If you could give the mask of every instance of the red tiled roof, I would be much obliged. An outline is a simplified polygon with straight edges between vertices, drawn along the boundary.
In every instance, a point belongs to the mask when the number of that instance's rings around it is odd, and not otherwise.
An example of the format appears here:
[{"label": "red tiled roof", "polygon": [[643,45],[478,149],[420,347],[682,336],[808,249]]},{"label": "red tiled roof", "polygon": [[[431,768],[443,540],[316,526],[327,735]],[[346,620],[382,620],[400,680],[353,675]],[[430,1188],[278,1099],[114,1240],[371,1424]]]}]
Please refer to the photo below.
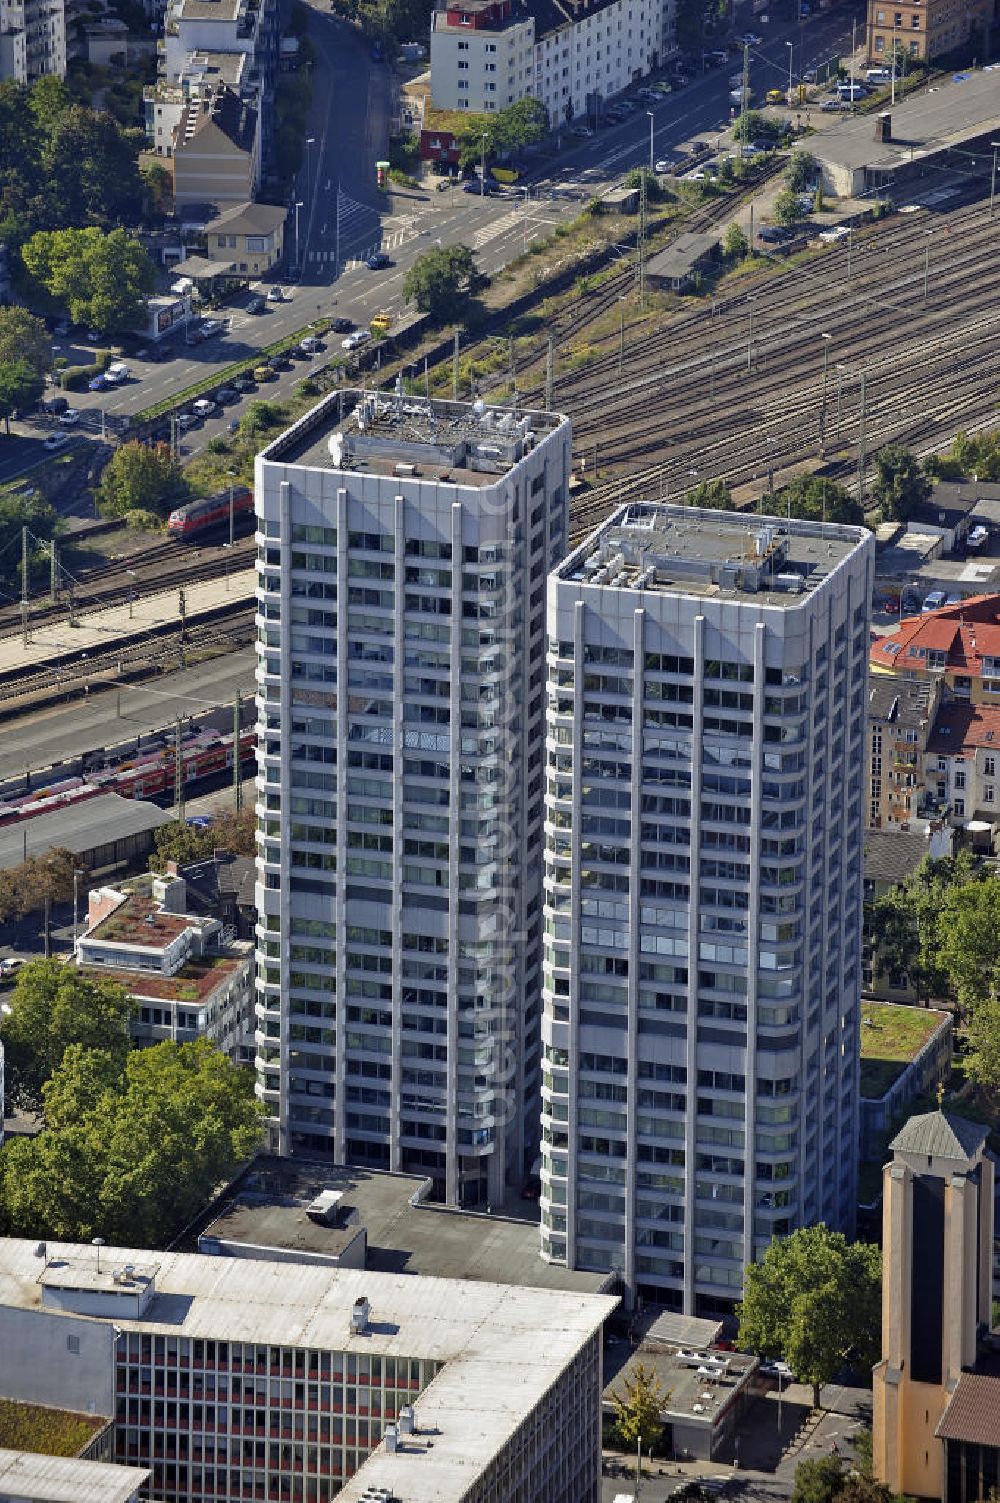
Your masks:
[{"label": "red tiled roof", "polygon": [[927,745],[927,751],[936,754],[972,757],[977,747],[993,747],[1000,753],[1000,707],[976,706],[969,704],[949,703],[939,708]]},{"label": "red tiled roof", "polygon": [[983,656],[1000,658],[1000,595],[986,595],[903,620],[895,632],[874,639],[870,649],[871,667],[901,671],[919,671],[927,667],[925,654],[929,651],[946,653],[945,667],[974,676],[982,673]]},{"label": "red tiled roof", "polygon": [[953,1396],[935,1432],[939,1438],[1000,1448],[1000,1377],[979,1373],[963,1372]]}]

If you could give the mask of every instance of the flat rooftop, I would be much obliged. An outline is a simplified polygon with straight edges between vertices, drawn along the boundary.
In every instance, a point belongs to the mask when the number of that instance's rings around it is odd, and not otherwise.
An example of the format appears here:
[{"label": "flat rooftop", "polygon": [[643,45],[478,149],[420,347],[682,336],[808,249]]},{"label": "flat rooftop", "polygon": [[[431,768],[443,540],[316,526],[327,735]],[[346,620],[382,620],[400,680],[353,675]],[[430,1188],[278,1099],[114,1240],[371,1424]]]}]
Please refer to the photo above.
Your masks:
[{"label": "flat rooftop", "polygon": [[76,1458],[110,1422],[108,1417],[4,1398],[0,1398],[0,1446],[11,1452],[32,1451],[56,1457]]},{"label": "flat rooftop", "polygon": [[419,1177],[358,1168],[289,1161],[260,1156],[240,1182],[235,1195],[216,1219],[204,1228],[203,1235],[225,1237],[261,1246],[317,1252],[337,1251],[338,1230],[304,1219],[303,1207],[326,1189],[343,1192],[343,1214],[354,1210],[368,1237],[366,1267],[376,1272],[512,1284],[527,1288],[597,1294],[613,1282],[608,1274],[579,1272],[546,1262],[540,1257],[538,1220],[454,1211],[421,1201],[430,1183]]},{"label": "flat rooftop", "polygon": [[1000,131],[1000,90],[996,72],[966,72],[919,91],[884,112],[891,115],[891,140],[875,141],[875,115],[859,116],[826,128],[814,139],[814,155],[821,161],[851,168],[874,167],[889,169],[917,162],[970,139]]},{"label": "flat rooftop", "polygon": [[148,1480],[151,1474],[149,1469],[0,1449],[0,1493],[33,1503],[127,1503]]},{"label": "flat rooftop", "polygon": [[19,866],[26,856],[38,856],[54,848],[64,848],[80,856],[109,844],[152,831],[171,821],[174,814],[145,801],[125,798],[115,793],[103,793],[54,810],[0,827],[0,870]]},{"label": "flat rooftop", "polygon": [[[476,1477],[512,1437],[588,1340],[597,1336],[618,1300],[587,1294],[338,1269],[301,1264],[290,1274],[288,1264],[181,1253],[157,1253],[156,1291],[141,1321],[114,1313],[104,1318],[124,1331],[423,1360],[444,1364],[413,1405],[418,1432],[434,1431],[433,1447],[420,1437],[396,1456],[379,1451],[371,1472],[366,1462],[352,1485],[356,1497],[369,1479],[392,1483],[408,1503],[461,1503]],[[64,1277],[66,1268],[96,1264],[96,1249],[84,1244],[48,1244],[44,1270],[33,1240],[3,1238],[0,1242],[0,1304],[31,1310],[41,1308],[42,1278]],[[142,1264],[148,1253],[117,1248],[101,1248],[102,1269]],[[358,1300],[370,1303],[370,1317],[365,1332],[351,1333],[352,1316]]]},{"label": "flat rooftop", "polygon": [[654,1370],[664,1393],[662,1415],[713,1425],[737,1392],[746,1384],[757,1366],[758,1358],[748,1354],[689,1346],[668,1345],[646,1338],[603,1391],[605,1407],[610,1407],[613,1393],[624,1393],[625,1380],[634,1377],[637,1367]]},{"label": "flat rooftop", "polygon": [[409,396],[398,390],[393,394],[349,389],[332,393],[262,451],[259,458],[265,462],[402,479],[419,479],[465,487],[487,487],[512,469],[540,441],[568,421],[561,415],[488,404],[480,399],[473,403]]},{"label": "flat rooftop", "polygon": [[866,529],[709,510],[669,504],[640,502],[621,507],[556,569],[558,579],[607,588],[747,600],[775,606],[794,606],[802,595],[814,590],[870,536]]},{"label": "flat rooftop", "polygon": [[951,1013],[919,1007],[883,1003],[862,999],[860,1038],[860,1089],[862,1097],[877,1100],[883,1096],[929,1041],[946,1025],[951,1027]]},{"label": "flat rooftop", "polygon": [[200,926],[186,916],[162,911],[159,900],[141,893],[129,893],[117,907],[87,932],[86,939],[104,942],[127,944],[153,949],[161,949],[191,929]]}]

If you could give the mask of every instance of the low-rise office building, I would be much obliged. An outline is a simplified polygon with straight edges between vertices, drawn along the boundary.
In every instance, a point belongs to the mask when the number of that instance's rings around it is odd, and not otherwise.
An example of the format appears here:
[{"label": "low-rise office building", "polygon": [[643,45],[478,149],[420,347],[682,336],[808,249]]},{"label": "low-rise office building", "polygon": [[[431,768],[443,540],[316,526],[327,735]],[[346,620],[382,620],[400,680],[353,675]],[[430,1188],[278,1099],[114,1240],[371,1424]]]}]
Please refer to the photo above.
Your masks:
[{"label": "low-rise office building", "polygon": [[151,1493],[167,1503],[210,1496],[222,1503],[258,1496],[359,1503],[373,1495],[416,1503],[599,1503],[601,1492],[601,1331],[617,1301],[604,1297],[298,1265],[293,1280],[283,1264],[233,1259],[6,1239],[0,1242],[0,1348],[13,1364],[30,1363],[39,1382],[50,1366],[104,1360],[93,1380],[114,1390],[116,1461],[152,1469]]},{"label": "low-rise office building", "polygon": [[233,939],[217,919],[185,914],[186,885],[181,877],[154,878],[149,892],[97,888],[89,894],[88,927],[76,946],[77,962],[83,975],[112,979],[124,986],[139,1006],[131,1028],[138,1044],[149,1044],[169,1039],[179,1043],[205,1037],[238,1063],[253,1059],[253,945]]},{"label": "low-rise office building", "polygon": [[869,0],[867,14],[867,52],[869,63],[890,65],[895,52],[898,68],[902,69],[904,58],[916,62],[927,62],[957,51],[986,30],[995,21],[995,0],[909,0],[903,8],[882,0]]},{"label": "low-rise office building", "polygon": [[150,1474],[149,1468],[125,1467],[107,1463],[0,1448],[0,1503],[137,1503]]},{"label": "low-rise office building", "polygon": [[239,278],[264,276],[282,260],[284,249],[284,230],[288,210],[283,206],[246,202],[229,209],[208,224],[206,231],[209,256],[221,262],[229,261]]}]

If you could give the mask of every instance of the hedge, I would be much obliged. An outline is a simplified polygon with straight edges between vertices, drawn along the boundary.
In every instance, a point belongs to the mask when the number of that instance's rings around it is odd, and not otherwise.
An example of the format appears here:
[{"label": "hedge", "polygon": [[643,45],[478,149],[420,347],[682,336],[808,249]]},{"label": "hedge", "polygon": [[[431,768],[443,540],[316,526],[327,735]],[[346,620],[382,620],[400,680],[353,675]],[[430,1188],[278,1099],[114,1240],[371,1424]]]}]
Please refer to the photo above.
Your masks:
[{"label": "hedge", "polygon": [[93,364],[66,367],[60,374],[59,383],[63,390],[80,390],[86,387],[90,380],[103,373],[115,357],[114,352],[109,350],[96,351],[96,358]]}]

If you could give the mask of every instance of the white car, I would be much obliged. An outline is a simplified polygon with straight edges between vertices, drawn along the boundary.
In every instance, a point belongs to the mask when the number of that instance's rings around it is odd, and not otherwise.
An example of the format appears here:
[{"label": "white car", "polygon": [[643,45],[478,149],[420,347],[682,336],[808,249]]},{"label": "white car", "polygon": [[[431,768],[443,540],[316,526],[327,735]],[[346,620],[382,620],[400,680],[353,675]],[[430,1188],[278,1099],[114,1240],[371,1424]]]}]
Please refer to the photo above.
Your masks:
[{"label": "white car", "polygon": [[761,46],[763,43],[763,38],[759,35],[751,32],[747,32],[742,36],[738,38],[739,44],[752,47]]},{"label": "white car", "polygon": [[43,447],[48,451],[53,451],[61,448],[69,442],[69,436],[63,432],[55,432],[48,435],[44,440]]},{"label": "white car", "polygon": [[845,238],[851,233],[850,229],[844,225],[837,225],[829,228],[820,232],[818,238],[823,243],[832,244],[836,243]]},{"label": "white car", "polygon": [[129,379],[131,373],[129,367],[125,362],[118,361],[110,363],[104,373],[105,379],[112,384],[120,384]]},{"label": "white car", "polygon": [[323,347],[321,342],[317,336],[307,335],[300,342],[299,348],[303,351],[311,354],[320,352]]},{"label": "white car", "polygon": [[349,352],[354,350],[369,340],[370,336],[369,332],[364,330],[356,330],[344,338],[341,346],[344,350]]},{"label": "white car", "polygon": [[217,404],[211,400],[206,398],[202,398],[194,401],[192,405],[192,410],[198,417],[205,418],[214,414],[218,409]]},{"label": "white car", "polygon": [[972,528],[967,538],[967,547],[972,550],[977,550],[983,547],[987,544],[990,535],[989,530],[986,526],[979,524]]},{"label": "white car", "polygon": [[655,172],[658,174],[667,174],[670,170],[670,162],[665,159],[658,159],[655,164]]},{"label": "white car", "polygon": [[68,409],[60,415],[59,420],[60,424],[65,427],[70,427],[76,425],[81,420],[81,415],[80,411],[72,409]]},{"label": "white car", "polygon": [[176,419],[177,427],[184,431],[196,425],[201,419],[192,412],[190,413],[182,413]]},{"label": "white car", "polygon": [[202,322],[200,328],[202,336],[207,339],[214,336],[222,331],[223,325],[222,321],[209,319]]}]

